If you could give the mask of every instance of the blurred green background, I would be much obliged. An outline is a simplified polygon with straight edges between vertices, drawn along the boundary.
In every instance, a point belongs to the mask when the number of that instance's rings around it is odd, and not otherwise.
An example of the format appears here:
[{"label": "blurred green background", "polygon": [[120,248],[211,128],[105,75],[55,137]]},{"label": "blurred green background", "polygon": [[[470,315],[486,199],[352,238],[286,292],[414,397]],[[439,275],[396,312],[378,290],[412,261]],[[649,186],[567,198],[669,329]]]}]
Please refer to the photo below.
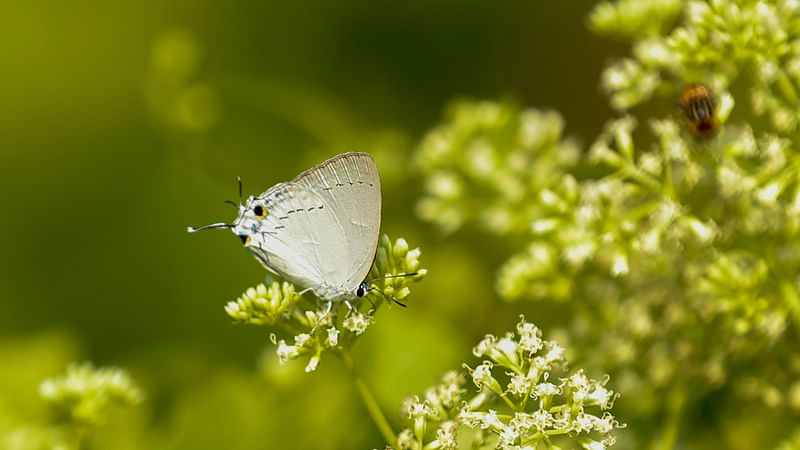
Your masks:
[{"label": "blurred green background", "polygon": [[421,247],[429,278],[414,287],[409,309],[385,309],[354,349],[354,358],[397,428],[401,399],[434,383],[440,374],[472,359],[470,349],[485,332],[504,333],[522,312],[546,330],[563,323],[557,306],[535,303],[510,305],[499,302],[493,289],[495,268],[513,251],[465,232],[450,240],[414,217],[413,206],[421,191],[408,159],[421,135],[439,121],[445,103],[457,97],[513,98],[524,104],[559,110],[566,119],[566,132],[587,146],[612,114],[598,87],[599,74],[610,56],[624,54],[625,47],[591,35],[584,22],[593,2],[464,1],[400,2],[352,1],[338,2],[70,2],[0,2],[0,195],[4,211],[0,228],[0,412],[12,421],[36,420],[43,410],[35,389],[44,378],[62,373],[69,360],[126,367],[148,395],[145,402],[103,428],[97,443],[114,442],[113,448],[379,448],[385,445],[363,409],[338,361],[324,358],[316,374],[303,374],[301,364],[279,368],[266,328],[232,325],[222,306],[264,278],[265,272],[229,232],[186,233],[186,226],[231,220],[236,212],[222,201],[236,198],[236,176],[242,176],[246,195],[257,193],[337,153],[354,150],[373,153],[384,177],[383,232]]}]

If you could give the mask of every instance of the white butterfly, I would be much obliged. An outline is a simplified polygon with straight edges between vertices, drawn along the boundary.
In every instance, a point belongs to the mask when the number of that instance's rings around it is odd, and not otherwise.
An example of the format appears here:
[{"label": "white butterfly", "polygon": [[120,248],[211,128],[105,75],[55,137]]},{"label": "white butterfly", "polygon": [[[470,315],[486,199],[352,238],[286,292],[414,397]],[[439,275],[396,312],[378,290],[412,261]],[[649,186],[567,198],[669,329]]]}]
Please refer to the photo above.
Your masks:
[{"label": "white butterfly", "polygon": [[190,232],[211,228],[230,228],[265,268],[296,285],[310,290],[321,299],[331,302],[365,296],[371,289],[365,281],[373,263],[378,242],[381,218],[381,186],[379,173],[373,158],[365,153],[352,152],[339,155],[302,173],[290,181],[277,184],[258,196],[250,196],[245,203],[239,205],[239,214],[232,224],[219,223],[197,228],[188,227]]}]

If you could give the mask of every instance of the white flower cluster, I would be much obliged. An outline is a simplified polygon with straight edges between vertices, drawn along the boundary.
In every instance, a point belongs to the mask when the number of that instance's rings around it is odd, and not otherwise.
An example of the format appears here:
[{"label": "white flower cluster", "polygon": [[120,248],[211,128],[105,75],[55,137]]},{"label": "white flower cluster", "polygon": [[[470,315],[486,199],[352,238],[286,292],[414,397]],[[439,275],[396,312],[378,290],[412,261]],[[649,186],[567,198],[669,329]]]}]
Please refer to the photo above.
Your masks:
[{"label": "white flower cluster", "polygon": [[[570,438],[585,448],[605,448],[614,442],[611,431],[621,426],[609,411],[617,395],[605,387],[605,383],[589,379],[581,369],[555,384],[549,381],[556,366],[565,366],[564,349],[555,342],[542,339],[540,330],[534,325],[526,322],[523,317],[517,326],[517,335],[509,333],[500,338],[489,334],[474,347],[473,352],[476,356],[488,358],[473,368],[466,366],[478,392],[473,398],[461,400],[465,392],[461,387],[465,377],[454,372],[446,374],[442,384],[428,390],[423,401],[416,397],[407,401],[404,410],[408,418],[414,420],[413,429],[405,429],[398,440],[399,448],[456,448],[456,424],[469,427],[478,431],[472,446],[476,448],[491,441],[499,448],[535,449],[539,443],[551,445],[559,439]],[[434,434],[428,428],[431,423],[439,423]],[[434,441],[425,444],[425,436],[435,437]],[[493,406],[499,400],[503,401],[497,406]]]}]

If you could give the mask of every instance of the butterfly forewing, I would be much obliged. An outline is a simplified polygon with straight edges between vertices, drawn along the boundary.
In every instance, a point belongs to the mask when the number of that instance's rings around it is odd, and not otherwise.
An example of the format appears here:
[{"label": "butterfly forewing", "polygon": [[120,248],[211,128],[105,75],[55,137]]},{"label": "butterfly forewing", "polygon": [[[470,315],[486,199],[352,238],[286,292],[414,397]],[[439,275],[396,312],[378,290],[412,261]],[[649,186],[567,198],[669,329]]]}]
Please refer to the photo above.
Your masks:
[{"label": "butterfly forewing", "polygon": [[328,280],[328,282],[352,291],[361,283],[370,271],[376,251],[379,236],[381,213],[381,187],[378,169],[372,157],[365,153],[346,153],[333,158],[298,175],[291,183],[304,186],[317,193],[323,200],[335,217],[336,226],[325,232],[326,236],[338,232],[343,238],[348,251],[339,254],[329,249],[317,248],[320,270],[337,274],[337,278]]},{"label": "butterfly forewing", "polygon": [[342,231],[336,216],[325,200],[315,191],[302,184],[290,182],[277,184],[258,197],[268,212],[259,233],[252,236],[249,247],[253,254],[265,267],[298,285],[315,288],[334,279],[343,277],[345,270],[338,266],[331,265],[330,261],[336,260],[348,252],[347,237]]}]

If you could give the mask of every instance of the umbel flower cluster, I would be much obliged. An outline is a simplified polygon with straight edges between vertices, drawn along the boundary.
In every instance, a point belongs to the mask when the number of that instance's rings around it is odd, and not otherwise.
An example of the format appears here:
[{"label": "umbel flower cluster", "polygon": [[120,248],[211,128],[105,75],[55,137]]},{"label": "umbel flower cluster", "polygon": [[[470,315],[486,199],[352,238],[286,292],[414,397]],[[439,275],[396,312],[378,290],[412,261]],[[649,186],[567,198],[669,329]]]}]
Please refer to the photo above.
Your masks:
[{"label": "umbel flower cluster", "polygon": [[[639,438],[649,443],[658,434],[665,449],[674,445],[684,412],[700,403],[714,389],[748,404],[790,412],[776,419],[790,422],[800,411],[800,366],[797,355],[800,312],[800,154],[797,149],[800,77],[800,1],[621,1],[597,5],[589,22],[596,31],[634,40],[633,57],[614,62],[601,77],[613,107],[625,114],[608,122],[600,136],[575,160],[571,142],[561,137],[561,120],[557,114],[486,101],[455,103],[442,124],[430,131],[417,150],[418,167],[425,177],[425,193],[418,203],[418,215],[451,232],[466,224],[489,229],[517,249],[497,271],[496,290],[507,301],[556,301],[571,305],[568,346],[577,350],[576,359],[588,370],[611,371],[624,398],[637,398],[636,404],[621,403],[618,408]],[[674,105],[684,86],[696,82],[706,83],[712,89],[716,134],[696,137]],[[660,118],[638,119],[629,109],[657,97],[668,98],[670,107]],[[496,180],[510,176],[515,189],[502,189]],[[483,172],[474,169],[475,161],[487,162]],[[550,168],[544,176],[530,177],[542,167]]]},{"label": "umbel flower cluster", "polygon": [[96,425],[101,423],[111,407],[128,406],[140,403],[143,397],[142,393],[126,371],[112,367],[95,368],[91,363],[69,365],[65,374],[45,380],[39,387],[39,394],[51,407],[58,419],[82,425]]},{"label": "umbel flower cluster", "polygon": [[276,346],[280,363],[300,358],[307,358],[306,372],[315,371],[324,351],[338,352],[350,347],[356,338],[365,332],[374,319],[374,314],[383,303],[403,302],[410,294],[409,283],[421,280],[428,272],[420,267],[419,258],[421,253],[418,248],[411,249],[403,237],[392,242],[387,235],[381,235],[374,263],[367,279],[372,289],[362,301],[338,302],[326,313],[327,306],[299,295],[297,288],[289,282],[272,281],[269,285],[261,284],[246,291],[235,301],[229,302],[225,307],[226,313],[237,322],[272,326],[293,337],[288,342],[272,333],[271,340]]},{"label": "umbel flower cluster", "polygon": [[454,371],[446,373],[442,378],[442,383],[427,390],[422,397],[407,399],[402,412],[413,424],[401,432],[396,443],[399,449],[454,449],[459,447],[459,434],[468,435],[461,440],[471,443],[471,448],[494,447],[506,449],[535,449],[541,445],[548,449],[557,444],[570,441],[587,449],[602,449],[612,445],[616,439],[610,433],[621,426],[609,412],[617,395],[605,387],[606,383],[589,379],[581,369],[563,378],[556,378],[557,369],[563,372],[566,365],[563,348],[556,342],[543,340],[539,329],[535,325],[525,322],[524,316],[517,325],[517,337],[511,332],[500,338],[488,334],[473,350],[474,355],[485,359],[473,368],[464,364],[478,392],[472,395],[463,387],[467,377],[466,373]]},{"label": "umbel flower cluster", "polygon": [[27,421],[15,424],[13,419],[4,416],[0,428],[0,447],[5,449],[32,450],[48,449],[75,450],[90,448],[89,444],[97,427],[105,423],[113,411],[138,404],[142,401],[143,395],[140,389],[125,370],[112,367],[95,368],[90,362],[71,364],[64,374],[47,379],[39,385],[39,394],[46,404],[50,423],[38,423]]},{"label": "umbel flower cluster", "polygon": [[748,83],[742,96],[749,99],[753,116],[766,118],[776,133],[791,133],[797,130],[800,113],[798,108],[800,77],[800,3],[793,0],[759,1],[743,0],[686,1],[676,0],[657,0],[649,2],[624,0],[613,3],[603,2],[596,7],[589,18],[590,27],[599,33],[612,35],[633,40],[633,56],[620,60],[606,69],[602,76],[602,84],[609,94],[611,105],[620,110],[627,110],[661,93],[678,91],[685,82],[703,80],[718,92],[724,92],[736,81]]}]

